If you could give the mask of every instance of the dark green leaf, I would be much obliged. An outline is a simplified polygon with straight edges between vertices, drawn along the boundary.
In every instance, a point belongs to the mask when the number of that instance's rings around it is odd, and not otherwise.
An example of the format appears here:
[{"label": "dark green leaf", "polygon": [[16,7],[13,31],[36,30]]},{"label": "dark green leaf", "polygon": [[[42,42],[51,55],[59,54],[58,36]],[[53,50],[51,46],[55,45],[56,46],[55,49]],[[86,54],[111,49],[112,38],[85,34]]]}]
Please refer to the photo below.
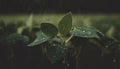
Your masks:
[{"label": "dark green leaf", "polygon": [[58,42],[61,43],[62,42],[61,38],[56,36],[57,37],[55,37],[50,41],[54,42]]},{"label": "dark green leaf", "polygon": [[58,32],[58,30],[53,24],[47,23],[43,23],[42,22],[41,27],[42,32],[49,36],[56,36]]},{"label": "dark green leaf", "polygon": [[15,33],[11,34],[7,37],[7,42],[11,44],[20,43],[27,44],[29,42],[29,38],[26,36]]},{"label": "dark green leaf", "polygon": [[87,27],[83,26],[84,27],[77,27],[73,29],[70,33],[74,35],[75,36],[88,38],[98,38],[97,31],[95,28],[91,27]]},{"label": "dark green leaf", "polygon": [[49,40],[51,38],[47,36],[42,32],[40,31],[36,33],[37,38],[31,43],[27,46],[35,46],[43,43]]},{"label": "dark green leaf", "polygon": [[94,28],[95,27],[104,33],[106,33],[110,28],[110,27],[114,25],[115,22],[116,24],[116,20],[108,18],[102,18],[96,21],[94,19],[93,24]]},{"label": "dark green leaf", "polygon": [[69,13],[63,17],[60,21],[58,26],[59,28],[59,32],[63,35],[67,35],[70,31],[72,27],[72,15],[73,14]]},{"label": "dark green leaf", "polygon": [[47,56],[49,60],[53,63],[57,62],[61,60],[65,57],[68,47],[69,46],[64,46],[59,44],[53,43],[52,45],[47,47]]},{"label": "dark green leaf", "polygon": [[11,22],[9,23],[8,23],[5,29],[8,34],[17,32],[17,28],[15,24],[16,23]]},{"label": "dark green leaf", "polygon": [[0,20],[0,29],[4,29],[5,27],[5,22],[2,20]]}]

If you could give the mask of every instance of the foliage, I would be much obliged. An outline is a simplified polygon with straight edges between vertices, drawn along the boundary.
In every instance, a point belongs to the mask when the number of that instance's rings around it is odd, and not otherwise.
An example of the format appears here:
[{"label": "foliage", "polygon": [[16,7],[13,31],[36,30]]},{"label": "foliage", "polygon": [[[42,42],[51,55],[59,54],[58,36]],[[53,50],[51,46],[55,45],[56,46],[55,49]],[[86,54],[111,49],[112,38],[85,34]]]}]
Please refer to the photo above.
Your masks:
[{"label": "foliage", "polygon": [[47,56],[49,60],[53,63],[55,63],[59,61],[64,57],[65,57],[68,47],[67,46],[63,46],[58,43],[52,43],[51,45],[47,47]]},{"label": "foliage", "polygon": [[29,42],[29,38],[26,36],[15,33],[8,35],[7,40],[9,44],[13,44],[17,43],[28,44]]},{"label": "foliage", "polygon": [[[17,60],[15,59],[19,57],[12,58],[10,57],[12,56],[21,55],[19,54],[24,54],[26,53],[21,53],[26,50],[30,54],[36,51],[35,49],[33,52],[29,52],[26,48],[26,47],[30,50],[36,48],[41,51],[37,52],[38,53],[42,53],[41,59],[43,56],[43,63],[45,59],[50,61],[52,63],[60,63],[58,62],[65,64],[66,68],[68,67],[68,64],[70,64],[69,66],[75,65],[75,68],[72,69],[79,69],[79,65],[82,64],[82,60],[86,60],[86,58],[90,59],[92,58],[95,62],[97,58],[101,59],[98,61],[104,60],[102,61],[108,60],[104,58],[109,55],[113,55],[109,58],[116,59],[114,60],[118,61],[120,57],[120,41],[119,41],[115,38],[110,38],[104,35],[104,34],[94,27],[90,26],[89,27],[85,26],[76,27],[72,26],[72,14],[73,13],[69,12],[58,22],[58,26],[53,25],[55,24],[45,22],[41,23],[40,27],[30,27],[33,25],[31,20],[30,19],[34,18],[31,16],[32,17],[28,20],[26,25],[17,25],[14,23],[5,24],[2,20],[0,23],[0,43],[2,49],[5,45],[5,47],[9,47],[6,49],[10,49],[10,51],[11,54],[8,55],[10,55],[9,60]],[[17,28],[21,28],[19,27],[23,27],[21,33],[17,33]],[[109,23],[109,21],[103,20],[102,23],[106,23],[105,22]],[[29,20],[31,25],[28,26]],[[91,56],[87,57],[85,57],[89,55]],[[23,46],[20,45],[23,44]],[[20,50],[18,49],[19,47],[20,49]],[[11,51],[11,50],[15,50],[13,51]],[[18,56],[20,57],[22,56]],[[111,61],[113,61],[112,59]],[[12,47],[13,46],[15,47]],[[94,57],[91,57],[92,56]],[[89,61],[88,62],[89,64]]]},{"label": "foliage", "polygon": [[75,36],[89,38],[98,38],[99,36],[97,34],[97,30],[93,27],[88,27],[82,26],[84,27],[75,27],[70,33],[74,35]]},{"label": "foliage", "polygon": [[60,21],[58,25],[59,31],[62,35],[67,35],[71,29],[72,27],[72,15],[70,11],[69,13],[64,16]]},{"label": "foliage", "polygon": [[[41,26],[41,31],[37,32],[37,36],[36,40],[29,44],[28,46],[33,46],[31,47],[35,46],[40,45],[46,42],[49,42],[49,45],[46,44],[45,47],[46,45],[46,50],[47,50],[46,54],[49,60],[53,63],[59,62],[61,60],[65,58],[69,48],[73,47],[72,46],[79,52],[81,50],[79,49],[80,48],[76,49],[76,44],[77,46],[78,47],[85,46],[87,42],[88,44],[89,42],[89,40],[92,39],[98,42],[97,43],[98,45],[101,41],[102,42],[100,46],[96,46],[99,48],[100,48],[102,54],[106,54],[106,52],[107,52],[109,48],[107,48],[104,46],[109,45],[111,42],[107,44],[106,45],[104,44],[107,41],[109,42],[102,33],[93,27],[88,27],[84,26],[78,27],[73,27],[73,30],[72,27],[72,16],[71,12],[70,12],[66,14],[60,21],[58,25],[58,28],[52,24],[50,23],[42,23]],[[77,52],[77,56],[79,56],[79,53],[78,54]],[[101,45],[105,45],[103,46]],[[105,42],[104,41],[105,39]]]},{"label": "foliage", "polygon": [[45,35],[42,31],[40,31],[36,33],[37,38],[31,43],[27,46],[34,46],[45,42],[49,40],[50,38],[50,37]]},{"label": "foliage", "polygon": [[58,32],[58,30],[53,24],[47,23],[42,23],[41,26],[42,33],[43,31],[46,35],[51,36],[56,36]]}]

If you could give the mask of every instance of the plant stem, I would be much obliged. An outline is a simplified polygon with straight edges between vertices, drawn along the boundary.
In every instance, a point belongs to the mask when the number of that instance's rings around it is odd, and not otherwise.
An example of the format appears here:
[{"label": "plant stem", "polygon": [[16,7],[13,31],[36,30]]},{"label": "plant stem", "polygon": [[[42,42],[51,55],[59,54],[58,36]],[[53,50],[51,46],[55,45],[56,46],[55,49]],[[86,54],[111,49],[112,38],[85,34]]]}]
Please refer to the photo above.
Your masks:
[{"label": "plant stem", "polygon": [[57,36],[59,36],[62,41],[61,44],[64,44],[64,39],[60,33],[58,33]]},{"label": "plant stem", "polygon": [[72,39],[74,35],[72,35],[65,41],[65,45],[67,43]]},{"label": "plant stem", "polygon": [[42,54],[45,55],[46,55],[47,50],[46,46],[43,46],[42,49]]},{"label": "plant stem", "polygon": [[76,61],[76,69],[79,69],[79,65],[80,55],[82,47],[81,45],[80,47],[76,49],[78,53],[77,52]]},{"label": "plant stem", "polygon": [[65,69],[67,69],[67,65],[65,64],[67,64],[66,60],[65,56],[62,62],[63,65],[64,63]]}]

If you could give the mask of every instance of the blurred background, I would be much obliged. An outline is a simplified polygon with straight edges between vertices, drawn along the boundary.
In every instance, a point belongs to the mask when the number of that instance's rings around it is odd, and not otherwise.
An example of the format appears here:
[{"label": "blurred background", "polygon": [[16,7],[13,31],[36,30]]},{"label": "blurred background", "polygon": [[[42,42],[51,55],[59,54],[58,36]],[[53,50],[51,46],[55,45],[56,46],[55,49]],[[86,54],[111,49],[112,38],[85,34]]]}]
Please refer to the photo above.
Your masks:
[{"label": "blurred background", "polygon": [[62,13],[70,11],[74,13],[108,13],[106,14],[111,13],[118,13],[120,12],[119,1],[117,0],[108,0],[110,1],[106,0],[0,0],[0,12],[3,13],[32,13],[30,12],[37,13],[49,12],[58,13]]},{"label": "blurred background", "polygon": [[[2,20],[6,23],[15,22],[13,23],[27,22],[29,20],[33,20],[34,22],[34,24],[39,24],[43,22],[49,22],[57,25],[59,21],[65,13],[70,12],[74,13],[73,14],[73,25],[78,26],[85,24],[83,25],[91,26],[91,25],[104,32],[102,33],[107,33],[107,31],[103,31],[103,30],[108,30],[108,29],[112,30],[119,29],[120,16],[119,11],[120,13],[119,1],[117,0],[83,0],[0,0],[0,20]],[[33,18],[29,19],[30,15]]]}]

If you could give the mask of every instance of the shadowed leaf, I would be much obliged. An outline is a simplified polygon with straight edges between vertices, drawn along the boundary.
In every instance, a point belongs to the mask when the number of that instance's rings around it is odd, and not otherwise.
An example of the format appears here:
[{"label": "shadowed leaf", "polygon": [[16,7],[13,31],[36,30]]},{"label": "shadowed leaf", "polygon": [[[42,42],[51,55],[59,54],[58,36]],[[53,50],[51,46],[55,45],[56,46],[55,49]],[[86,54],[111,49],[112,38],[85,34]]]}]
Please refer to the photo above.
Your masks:
[{"label": "shadowed leaf", "polygon": [[74,35],[75,36],[88,38],[98,38],[97,31],[95,28],[91,27],[86,27],[82,26],[84,27],[77,27],[73,29],[70,33]]},{"label": "shadowed leaf", "polygon": [[35,46],[43,43],[49,40],[51,38],[47,36],[42,32],[40,31],[36,33],[37,38],[31,43],[27,46]]},{"label": "shadowed leaf", "polygon": [[59,31],[62,35],[66,35],[70,32],[72,25],[72,15],[73,14],[69,13],[65,15],[60,21],[58,25]]},{"label": "shadowed leaf", "polygon": [[53,24],[47,23],[43,23],[42,22],[41,27],[42,32],[49,36],[53,36],[57,35],[58,31],[58,30]]},{"label": "shadowed leaf", "polygon": [[7,37],[7,42],[11,44],[19,43],[28,44],[29,42],[29,38],[26,36],[15,33],[11,34]]},{"label": "shadowed leaf", "polygon": [[47,56],[49,60],[53,63],[57,62],[61,60],[65,57],[68,47],[69,46],[64,46],[59,44],[53,43],[52,45],[47,47]]}]

